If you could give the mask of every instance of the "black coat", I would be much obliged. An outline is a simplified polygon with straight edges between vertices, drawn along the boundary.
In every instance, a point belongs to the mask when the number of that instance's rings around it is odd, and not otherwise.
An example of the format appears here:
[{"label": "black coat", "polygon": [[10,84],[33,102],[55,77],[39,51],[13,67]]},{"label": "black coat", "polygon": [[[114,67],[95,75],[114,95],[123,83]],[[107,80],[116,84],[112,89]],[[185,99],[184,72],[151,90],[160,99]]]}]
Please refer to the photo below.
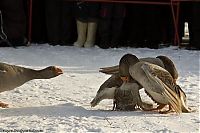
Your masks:
[{"label": "black coat", "polygon": [[99,16],[99,4],[97,3],[91,2],[93,3],[89,2],[76,2],[75,7],[75,11],[76,19],[77,19],[84,22],[88,22],[97,21]]}]

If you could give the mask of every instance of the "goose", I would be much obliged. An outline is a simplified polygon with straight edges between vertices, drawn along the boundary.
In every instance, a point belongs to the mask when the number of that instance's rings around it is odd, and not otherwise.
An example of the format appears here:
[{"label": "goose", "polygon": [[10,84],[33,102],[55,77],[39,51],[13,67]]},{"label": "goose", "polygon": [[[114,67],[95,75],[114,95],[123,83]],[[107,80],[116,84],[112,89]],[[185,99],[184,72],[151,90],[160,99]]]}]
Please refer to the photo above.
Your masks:
[{"label": "goose", "polygon": [[[100,68],[100,70],[99,71],[106,74],[111,74],[111,77],[106,80],[100,87],[96,94],[95,98],[91,101],[91,107],[94,107],[99,104],[102,100],[107,99],[113,99],[114,101],[115,91],[116,89],[120,87],[123,83],[123,81],[120,77],[119,72],[119,65],[116,66]],[[143,58],[138,59],[142,62],[148,62],[159,65],[160,66],[164,68],[170,72],[170,73],[173,77],[175,81],[176,81],[178,77],[178,73],[176,68],[173,62],[166,56],[160,55],[155,58],[151,57]],[[135,83],[132,85],[132,89],[135,90],[139,90],[143,87],[137,83]],[[147,104],[143,102],[142,102],[143,105]],[[113,109],[115,108],[115,104],[114,104]],[[113,102],[115,103],[115,101]]]},{"label": "goose", "polygon": [[[157,110],[161,113],[166,113],[170,112],[174,110],[175,112],[179,114],[183,112],[191,112],[190,108],[186,106],[186,96],[185,94],[179,85],[177,85],[174,79],[170,73],[165,69],[157,65],[147,62],[140,62],[138,58],[134,55],[130,54],[126,54],[120,59],[119,68],[119,72],[122,79],[128,79],[132,78],[138,82],[145,90],[147,94],[152,100],[158,104],[158,108],[149,109],[145,109],[148,111],[153,110]],[[169,110],[165,111],[160,111],[167,105],[169,105]]]},{"label": "goose", "polygon": [[[13,90],[14,88],[18,87],[31,80],[36,79],[49,79],[57,76],[64,73],[63,72],[60,68],[59,68],[55,66],[50,66],[40,70],[36,70],[19,66],[4,63],[0,63],[0,93],[1,93],[5,91]],[[0,107],[4,108],[8,107],[8,104],[1,102],[0,103]]]}]

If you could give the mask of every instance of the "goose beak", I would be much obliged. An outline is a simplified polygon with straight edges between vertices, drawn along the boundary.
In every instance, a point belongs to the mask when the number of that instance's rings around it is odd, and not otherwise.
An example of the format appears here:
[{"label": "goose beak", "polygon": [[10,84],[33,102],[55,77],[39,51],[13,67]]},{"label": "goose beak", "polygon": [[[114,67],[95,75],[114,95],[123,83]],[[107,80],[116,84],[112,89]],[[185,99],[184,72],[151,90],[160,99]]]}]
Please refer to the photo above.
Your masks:
[{"label": "goose beak", "polygon": [[120,77],[123,82],[128,82],[129,81],[129,77],[125,76],[124,77]]},{"label": "goose beak", "polygon": [[59,68],[57,68],[56,66],[55,71],[58,75],[63,74],[63,70]]}]

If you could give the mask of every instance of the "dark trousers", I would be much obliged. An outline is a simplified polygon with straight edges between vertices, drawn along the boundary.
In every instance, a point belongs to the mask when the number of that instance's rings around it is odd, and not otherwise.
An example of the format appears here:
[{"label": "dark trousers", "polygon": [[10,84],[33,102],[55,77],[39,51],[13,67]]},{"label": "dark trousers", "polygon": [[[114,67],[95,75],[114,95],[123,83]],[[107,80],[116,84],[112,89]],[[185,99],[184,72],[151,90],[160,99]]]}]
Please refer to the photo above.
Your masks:
[{"label": "dark trousers", "polygon": [[138,47],[143,47],[158,48],[158,44],[160,43],[162,39],[161,26],[162,20],[160,16],[161,16],[161,8],[157,6],[153,5],[130,5],[128,6],[127,7],[127,15],[125,23],[125,32],[127,36],[127,42],[129,46]]},{"label": "dark trousers", "polygon": [[33,4],[32,7],[33,8],[32,11],[32,42],[37,43],[46,43],[47,41],[46,23],[45,14],[45,0],[33,0],[32,3]]},{"label": "dark trousers", "polygon": [[126,11],[125,6],[124,4],[112,3],[101,4],[100,17],[99,25],[98,29],[99,33],[99,40],[100,38],[99,46],[103,48],[116,47],[119,45],[121,32],[122,31],[123,23]]},{"label": "dark trousers", "polygon": [[3,22],[3,29],[6,35],[8,40],[15,45],[20,45],[24,43],[24,39],[26,30],[26,19],[24,9],[23,0],[1,0],[0,3],[0,9],[2,14]]},{"label": "dark trousers", "polygon": [[48,41],[49,43],[54,45],[55,44],[68,45],[73,42],[71,39],[73,39],[72,37],[74,29],[73,31],[73,29],[75,26],[75,24],[73,16],[73,9],[72,11],[73,6],[73,2],[68,2],[64,0],[46,0],[45,4],[46,14],[46,19],[47,35]]},{"label": "dark trousers", "polygon": [[191,31],[192,35],[189,37],[191,38],[190,41],[191,46],[196,48],[199,49],[200,49],[200,2],[195,2],[197,3],[193,3],[192,8],[192,20],[191,24],[192,24],[191,28],[192,26]]}]

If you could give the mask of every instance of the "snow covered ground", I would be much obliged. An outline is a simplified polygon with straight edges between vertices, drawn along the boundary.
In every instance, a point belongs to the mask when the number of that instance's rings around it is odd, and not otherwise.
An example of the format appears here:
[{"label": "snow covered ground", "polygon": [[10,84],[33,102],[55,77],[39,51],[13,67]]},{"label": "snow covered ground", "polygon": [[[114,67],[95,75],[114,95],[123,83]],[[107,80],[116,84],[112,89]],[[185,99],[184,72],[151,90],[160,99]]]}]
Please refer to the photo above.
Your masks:
[{"label": "snow covered ground", "polygon": [[[20,47],[16,49],[12,48],[0,48],[0,61],[3,62],[22,66],[37,69],[43,68],[50,65],[60,66],[64,70],[64,74],[52,79],[46,80],[33,80],[28,82],[22,86],[11,91],[0,93],[0,100],[9,104],[11,108],[5,109],[0,109],[0,132],[7,131],[24,131],[28,130],[33,131],[38,131],[59,133],[64,132],[120,132],[162,132],[167,133],[178,132],[195,133],[200,131],[200,119],[199,115],[200,99],[199,100],[200,92],[200,52],[198,51],[178,50],[174,47],[155,50],[144,48],[128,48],[108,49],[104,50],[96,47],[94,48],[79,48],[67,46],[52,46],[45,44],[43,45],[34,45],[27,47]],[[184,113],[179,115],[173,114],[160,114],[155,112],[135,111],[125,112],[127,111],[111,111],[112,107],[112,100],[103,100],[100,104],[93,108],[90,107],[90,101],[94,98],[99,87],[109,76],[98,72],[99,67],[109,66],[118,64],[119,59],[126,53],[132,53],[139,57],[155,57],[159,55],[165,55],[171,58],[174,62],[179,72],[179,77],[178,82],[187,95],[188,104],[198,111],[191,113]],[[150,101],[142,91],[142,98],[146,101]]]}]

